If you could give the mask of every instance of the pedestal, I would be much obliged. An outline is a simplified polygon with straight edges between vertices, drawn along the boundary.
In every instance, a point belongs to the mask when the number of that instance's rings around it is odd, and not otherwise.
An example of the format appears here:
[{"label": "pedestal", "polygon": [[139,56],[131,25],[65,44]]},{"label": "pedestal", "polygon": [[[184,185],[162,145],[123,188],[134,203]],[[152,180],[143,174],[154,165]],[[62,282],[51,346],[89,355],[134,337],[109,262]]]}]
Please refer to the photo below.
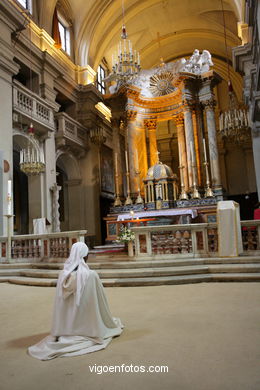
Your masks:
[{"label": "pedestal", "polygon": [[129,257],[133,257],[134,256],[134,252],[133,241],[129,241],[128,244],[128,255]]}]

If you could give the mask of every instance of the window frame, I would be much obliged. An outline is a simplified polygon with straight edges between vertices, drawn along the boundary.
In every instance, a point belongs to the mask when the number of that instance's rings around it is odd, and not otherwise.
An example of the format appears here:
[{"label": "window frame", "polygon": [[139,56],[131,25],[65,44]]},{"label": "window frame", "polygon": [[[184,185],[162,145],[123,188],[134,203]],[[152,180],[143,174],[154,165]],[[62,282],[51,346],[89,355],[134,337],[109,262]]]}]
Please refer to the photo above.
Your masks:
[{"label": "window frame", "polygon": [[[21,7],[24,9],[28,10],[31,14],[32,12],[32,0],[16,0],[16,3]],[[23,3],[21,2],[25,2],[25,6]]]},{"label": "window frame", "polygon": [[[106,76],[106,69],[100,64],[98,67],[97,71],[96,86],[98,90],[101,94],[105,94],[106,92],[106,88],[105,84],[104,79]],[[103,73],[102,75],[100,74]]]},{"label": "window frame", "polygon": [[[67,21],[58,13],[58,25],[61,41],[62,45],[61,49],[69,56],[71,56],[71,34],[70,27]],[[60,26],[64,29],[64,37],[62,37]],[[63,43],[64,41],[64,45],[63,47]]]}]

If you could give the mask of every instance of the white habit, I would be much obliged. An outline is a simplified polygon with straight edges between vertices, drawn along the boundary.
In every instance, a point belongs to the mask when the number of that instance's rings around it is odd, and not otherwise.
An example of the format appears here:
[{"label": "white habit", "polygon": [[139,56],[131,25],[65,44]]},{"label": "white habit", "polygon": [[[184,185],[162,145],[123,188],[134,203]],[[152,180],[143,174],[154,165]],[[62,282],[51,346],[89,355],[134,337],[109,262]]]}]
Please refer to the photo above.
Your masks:
[{"label": "white habit", "polygon": [[48,360],[58,357],[73,356],[85,354],[106,348],[113,337],[121,334],[123,326],[119,318],[113,318],[110,312],[103,286],[98,275],[95,271],[89,269],[83,258],[88,254],[88,247],[83,243],[77,243],[72,246],[70,256],[64,265],[64,269],[60,274],[57,284],[52,326],[51,335],[45,338],[37,344],[27,349],[30,355],[41,360]]}]

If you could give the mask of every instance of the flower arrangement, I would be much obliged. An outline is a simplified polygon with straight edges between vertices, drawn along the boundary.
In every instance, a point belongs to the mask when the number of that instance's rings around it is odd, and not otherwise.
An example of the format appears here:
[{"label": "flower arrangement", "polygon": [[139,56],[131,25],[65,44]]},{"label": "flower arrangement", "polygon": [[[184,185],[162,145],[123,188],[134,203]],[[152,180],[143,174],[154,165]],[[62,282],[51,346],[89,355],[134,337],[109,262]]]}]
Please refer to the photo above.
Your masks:
[{"label": "flower arrangement", "polygon": [[122,242],[127,243],[134,240],[135,239],[135,235],[133,231],[130,231],[132,230],[126,227],[124,227],[120,229],[120,232],[118,236],[116,241],[118,242]]}]

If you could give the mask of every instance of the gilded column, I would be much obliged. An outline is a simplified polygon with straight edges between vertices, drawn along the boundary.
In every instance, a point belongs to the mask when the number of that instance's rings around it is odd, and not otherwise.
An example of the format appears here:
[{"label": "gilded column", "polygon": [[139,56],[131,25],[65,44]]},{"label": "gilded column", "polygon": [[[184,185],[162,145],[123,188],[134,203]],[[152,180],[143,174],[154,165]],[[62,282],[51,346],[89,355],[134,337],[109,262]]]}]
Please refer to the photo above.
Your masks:
[{"label": "gilded column", "polygon": [[221,178],[220,173],[219,156],[217,142],[216,127],[214,107],[215,107],[215,101],[212,99],[204,102],[206,113],[206,120],[208,133],[209,153],[210,160],[211,174],[212,185],[213,189],[222,189]]},{"label": "gilded column", "polygon": [[182,169],[183,175],[183,180],[186,192],[189,188],[188,173],[187,160],[187,156],[185,142],[184,121],[183,115],[179,115],[174,118],[177,129],[178,148],[179,154],[179,165],[183,167]]},{"label": "gilded column", "polygon": [[136,123],[135,122],[137,114],[137,112],[130,110],[128,111],[127,112],[127,134],[128,154],[130,177],[131,195],[135,197],[138,191],[138,178],[136,174],[136,172],[138,169],[138,165],[136,149],[137,139]]},{"label": "gilded column", "polygon": [[149,144],[150,166],[150,167],[156,164],[158,159],[157,140],[156,135],[157,121],[156,119],[152,119],[150,120],[145,120],[144,123],[148,131]]},{"label": "gilded column", "polygon": [[[193,124],[192,115],[192,106],[186,103],[185,101],[183,108],[184,118],[185,132],[186,146],[187,156],[188,176],[188,180],[190,188],[193,187],[194,179],[197,182],[197,173],[196,166],[194,170],[192,166],[192,161],[196,161],[194,138]],[[196,177],[194,178],[193,177],[193,172],[195,173]]]}]

